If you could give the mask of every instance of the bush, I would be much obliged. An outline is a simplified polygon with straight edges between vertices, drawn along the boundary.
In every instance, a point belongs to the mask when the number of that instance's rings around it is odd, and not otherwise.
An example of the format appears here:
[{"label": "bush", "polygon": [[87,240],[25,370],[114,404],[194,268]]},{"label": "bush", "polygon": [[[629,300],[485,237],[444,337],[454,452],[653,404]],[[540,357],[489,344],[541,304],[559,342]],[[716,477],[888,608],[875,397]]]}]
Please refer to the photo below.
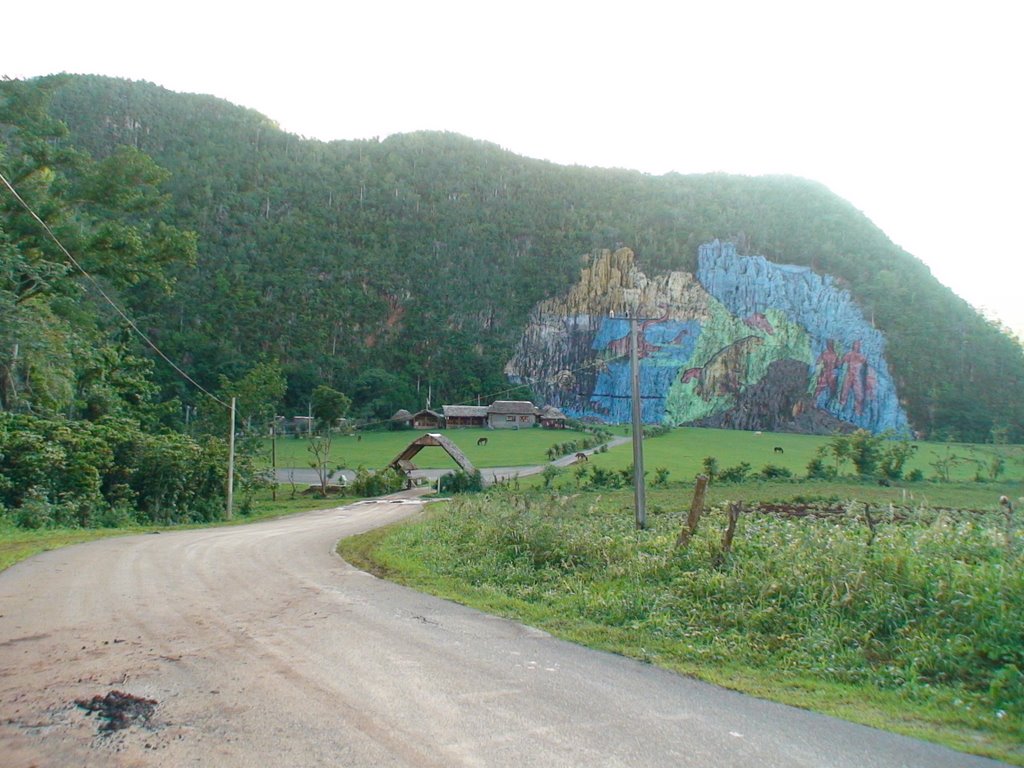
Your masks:
[{"label": "bush", "polygon": [[703,472],[708,478],[709,482],[713,483],[718,475],[718,462],[716,458],[712,456],[706,456],[702,461]]},{"label": "bush", "polygon": [[353,493],[358,496],[371,497],[386,495],[403,489],[407,482],[405,475],[391,466],[379,472],[372,472],[361,466],[357,470],[355,478],[349,486]]},{"label": "bush", "polygon": [[806,477],[809,479],[831,479],[836,476],[836,472],[834,468],[825,464],[820,456],[812,459],[807,465],[806,470]]},{"label": "bush", "polygon": [[482,476],[479,470],[469,473],[460,469],[453,473],[443,476],[440,483],[440,491],[443,493],[452,494],[471,493],[480,492],[483,488]]},{"label": "bush", "polygon": [[747,462],[742,462],[738,465],[721,470],[718,475],[719,482],[741,482],[746,479],[751,469],[751,465]]},{"label": "bush", "polygon": [[623,486],[623,475],[617,471],[596,466],[591,466],[587,480],[587,486],[595,488],[618,488]]},{"label": "bush", "polygon": [[791,478],[793,475],[792,471],[785,467],[771,464],[763,466],[758,475],[764,479],[768,479]]}]

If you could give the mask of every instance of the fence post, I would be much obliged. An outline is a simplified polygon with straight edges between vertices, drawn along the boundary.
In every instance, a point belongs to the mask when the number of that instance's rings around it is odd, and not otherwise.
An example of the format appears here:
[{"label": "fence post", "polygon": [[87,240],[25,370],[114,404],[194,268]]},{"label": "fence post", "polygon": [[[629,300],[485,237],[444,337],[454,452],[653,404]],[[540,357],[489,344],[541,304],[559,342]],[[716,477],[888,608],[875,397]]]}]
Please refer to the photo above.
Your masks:
[{"label": "fence post", "polygon": [[699,475],[696,479],[694,494],[686,523],[679,533],[676,542],[676,548],[686,547],[695,533],[701,516],[703,512],[708,481],[707,475]]},{"label": "fence post", "polygon": [[731,550],[739,516],[743,508],[742,502],[733,502],[729,504],[728,513],[728,525],[722,541],[722,556],[728,554]]}]

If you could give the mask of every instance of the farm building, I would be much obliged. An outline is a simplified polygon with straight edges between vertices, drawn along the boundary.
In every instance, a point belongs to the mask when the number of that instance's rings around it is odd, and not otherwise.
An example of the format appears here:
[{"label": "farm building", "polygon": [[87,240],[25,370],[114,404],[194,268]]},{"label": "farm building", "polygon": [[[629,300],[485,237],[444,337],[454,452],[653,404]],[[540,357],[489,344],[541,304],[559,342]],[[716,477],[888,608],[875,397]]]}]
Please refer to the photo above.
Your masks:
[{"label": "farm building", "polygon": [[561,410],[553,406],[544,406],[540,411],[538,417],[541,426],[548,429],[562,429],[566,428],[567,422],[567,418]]},{"label": "farm building", "polygon": [[399,409],[390,419],[394,428],[408,428],[412,424],[413,416],[407,409]]},{"label": "farm building", "polygon": [[497,429],[516,429],[533,427],[537,422],[537,410],[531,401],[495,401],[492,405],[485,409],[487,416],[487,426]]},{"label": "farm building", "polygon": [[487,427],[489,407],[485,406],[445,405],[442,407],[445,424],[448,428],[465,427]]},{"label": "farm building", "polygon": [[313,426],[313,419],[309,416],[293,416],[289,418],[276,417],[275,429],[278,435],[289,435],[296,436],[312,434]]},{"label": "farm building", "polygon": [[429,409],[423,409],[411,415],[413,427],[417,429],[435,429],[443,426],[444,417],[441,414]]}]

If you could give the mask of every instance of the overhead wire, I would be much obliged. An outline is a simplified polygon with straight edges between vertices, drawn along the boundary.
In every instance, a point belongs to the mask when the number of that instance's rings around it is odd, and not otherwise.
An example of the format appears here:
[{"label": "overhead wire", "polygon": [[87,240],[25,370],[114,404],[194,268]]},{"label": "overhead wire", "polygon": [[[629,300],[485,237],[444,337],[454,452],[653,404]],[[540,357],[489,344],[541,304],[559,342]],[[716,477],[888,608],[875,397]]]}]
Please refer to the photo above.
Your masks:
[{"label": "overhead wire", "polygon": [[21,196],[1,171],[0,180],[18,202],[41,227],[74,267],[88,280],[99,294],[125,322],[137,336],[141,339],[165,362],[185,380],[198,390],[223,407],[230,410],[230,405],[206,389],[181,368],[156,345],[103,289],[98,280],[87,271],[82,266],[62,243],[49,226]]}]

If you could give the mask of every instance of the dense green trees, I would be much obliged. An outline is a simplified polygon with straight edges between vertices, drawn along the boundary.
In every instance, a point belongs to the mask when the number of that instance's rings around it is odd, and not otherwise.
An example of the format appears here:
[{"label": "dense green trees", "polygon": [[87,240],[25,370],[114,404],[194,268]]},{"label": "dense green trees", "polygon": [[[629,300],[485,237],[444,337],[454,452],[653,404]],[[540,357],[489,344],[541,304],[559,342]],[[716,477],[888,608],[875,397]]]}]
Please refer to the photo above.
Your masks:
[{"label": "dense green trees", "polygon": [[[1019,347],[936,281],[923,264],[899,249],[854,208],[815,183],[787,177],[745,178],[720,175],[653,177],[630,171],[562,167],[513,155],[493,145],[446,133],[401,134],[382,141],[319,142],[288,135],[263,116],[210,97],[174,94],[152,85],[93,77],[77,77],[48,86],[55,90],[54,112],[69,124],[71,145],[105,158],[140,149],[170,170],[168,222],[197,231],[201,240],[195,266],[170,266],[178,291],[147,303],[153,327],[174,355],[187,356],[201,381],[241,376],[261,354],[280,361],[288,382],[287,405],[302,411],[314,387],[323,383],[353,395],[358,416],[381,417],[393,406],[416,409],[432,391],[435,403],[468,401],[506,388],[502,370],[533,304],[563,291],[576,278],[582,253],[623,244],[634,248],[646,272],[694,267],[697,245],[716,237],[733,240],[744,251],[834,274],[888,336],[891,367],[914,427],[923,433],[986,440],[994,429],[1007,429],[1014,440],[1024,439],[1024,358]],[[388,389],[405,399],[353,394],[368,368],[390,374]]]},{"label": "dense green trees", "polygon": [[[287,135],[263,116],[210,97],[173,94],[150,84],[91,77],[64,77],[2,84],[0,162],[18,188],[98,281],[167,353],[208,388],[226,395],[231,382],[242,384],[262,361],[274,361],[288,388],[268,393],[268,402],[305,414],[314,388],[325,384],[352,397],[352,416],[384,420],[396,410],[446,402],[468,402],[506,390],[503,367],[535,302],[565,290],[592,249],[630,245],[649,274],[661,269],[694,269],[697,245],[714,237],[735,240],[741,249],[835,275],[887,335],[890,366],[915,429],[924,434],[963,439],[1024,439],[1024,357],[1019,346],[933,279],[925,266],[897,248],[861,214],[817,184],[793,178],[743,178],[721,175],[652,177],[629,171],[561,167],[512,155],[491,144],[442,133],[416,133],[380,141],[318,142]],[[0,407],[91,419],[129,415],[151,425],[171,426],[187,406],[209,416],[211,407],[169,367],[146,361],[151,355],[15,201],[5,194],[0,201]],[[267,418],[241,409],[243,425]]]},{"label": "dense green trees", "polygon": [[166,522],[215,519],[222,509],[226,452],[223,439],[196,440],[168,429],[179,420],[177,402],[159,397],[159,385],[152,380],[153,362],[147,355],[129,316],[144,317],[133,309],[166,302],[173,284],[171,267],[187,267],[195,258],[195,236],[161,219],[169,199],[161,189],[169,174],[136,149],[123,146],[97,160],[66,142],[66,126],[48,115],[47,101],[61,79],[40,83],[0,82],[0,172],[17,194],[5,184],[0,191],[0,511],[22,526],[122,524],[129,521]]}]

